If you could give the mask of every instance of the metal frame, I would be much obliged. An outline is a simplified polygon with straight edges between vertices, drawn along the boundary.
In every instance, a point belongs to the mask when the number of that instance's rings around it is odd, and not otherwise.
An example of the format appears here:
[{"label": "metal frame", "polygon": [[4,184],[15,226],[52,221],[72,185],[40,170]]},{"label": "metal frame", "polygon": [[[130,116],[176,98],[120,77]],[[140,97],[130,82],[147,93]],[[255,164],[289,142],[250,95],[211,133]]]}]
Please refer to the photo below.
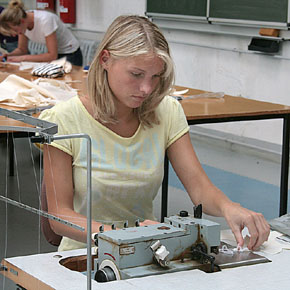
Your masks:
[{"label": "metal frame", "polygon": [[[289,153],[290,121],[290,113],[284,113],[272,114],[267,114],[256,115],[248,116],[229,116],[214,118],[203,118],[192,120],[188,120],[189,125],[205,124],[226,122],[247,121],[263,120],[272,119],[283,119],[283,136],[282,145],[281,168],[280,191],[280,201],[279,216],[283,215],[287,213],[288,191],[288,185],[289,163]],[[164,177],[162,185],[161,217],[161,221],[164,221],[164,218],[167,217],[168,211],[168,181],[169,161],[166,155],[165,157],[164,166]]]},{"label": "metal frame", "polygon": [[[37,127],[5,126],[0,126],[2,130],[12,131],[20,132],[22,137],[23,132],[27,132],[33,136],[36,132],[39,135],[35,137],[34,143],[50,143],[55,140],[82,138],[86,139],[87,143],[87,290],[91,290],[92,262],[91,240],[92,232],[92,208],[91,204],[92,198],[91,163],[91,137],[87,134],[80,134],[62,135],[52,136],[58,132],[58,127],[56,124],[13,111],[1,108],[0,109],[0,114],[7,117]],[[0,196],[0,200],[22,208],[60,222],[70,226],[84,231],[85,229],[69,222],[44,212],[5,197]],[[14,149],[13,146],[9,150],[10,159]],[[11,133],[8,138],[11,138],[12,144],[13,145],[13,137]],[[13,164],[10,164],[10,171]],[[14,162],[14,157],[12,161]]]}]

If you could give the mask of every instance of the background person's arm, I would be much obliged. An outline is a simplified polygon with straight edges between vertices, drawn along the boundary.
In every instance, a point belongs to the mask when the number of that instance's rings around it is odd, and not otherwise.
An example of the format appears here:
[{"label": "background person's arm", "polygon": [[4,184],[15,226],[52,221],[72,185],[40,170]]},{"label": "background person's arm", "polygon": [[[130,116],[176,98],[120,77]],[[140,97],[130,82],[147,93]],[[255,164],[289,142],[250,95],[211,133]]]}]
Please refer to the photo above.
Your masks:
[{"label": "background person's arm", "polygon": [[25,55],[28,53],[28,38],[24,35],[19,35],[18,40],[18,47],[11,52],[9,53],[5,53],[2,55],[1,55],[0,59],[2,62],[3,58],[5,58],[7,62],[8,60],[11,61],[10,59],[16,56],[20,56]]},{"label": "background person's arm", "polygon": [[[28,52],[28,40],[25,36],[21,35],[20,36],[19,38],[21,38],[21,42],[19,42],[18,48],[9,54],[8,55],[7,61],[14,62],[20,62],[24,61],[35,62],[50,62],[57,59],[58,53],[57,43],[56,32],[53,32],[53,33],[49,35],[45,38],[46,40],[47,52],[42,54],[33,55],[27,54]],[[25,37],[26,39],[26,44],[24,39],[22,38]]]}]

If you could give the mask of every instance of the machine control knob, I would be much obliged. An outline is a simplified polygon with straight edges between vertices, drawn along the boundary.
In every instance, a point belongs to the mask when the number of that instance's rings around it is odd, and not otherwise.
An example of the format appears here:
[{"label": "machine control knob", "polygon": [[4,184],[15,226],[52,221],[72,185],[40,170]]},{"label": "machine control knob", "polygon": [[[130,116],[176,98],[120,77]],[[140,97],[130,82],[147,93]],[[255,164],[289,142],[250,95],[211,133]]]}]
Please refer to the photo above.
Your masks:
[{"label": "machine control knob", "polygon": [[162,267],[168,267],[170,262],[169,257],[169,252],[164,245],[161,244],[160,240],[158,240],[150,246],[150,250],[151,249],[156,260],[158,264]]},{"label": "machine control knob", "polygon": [[179,215],[181,216],[179,217],[188,217],[188,212],[184,210],[180,211]]}]

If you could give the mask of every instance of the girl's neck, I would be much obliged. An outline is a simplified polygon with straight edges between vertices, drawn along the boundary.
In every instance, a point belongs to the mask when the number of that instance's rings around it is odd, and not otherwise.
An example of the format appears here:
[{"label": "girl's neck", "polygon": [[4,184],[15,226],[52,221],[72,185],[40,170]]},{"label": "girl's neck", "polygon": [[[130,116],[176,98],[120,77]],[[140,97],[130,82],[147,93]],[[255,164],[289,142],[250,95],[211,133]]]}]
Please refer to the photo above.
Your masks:
[{"label": "girl's neck", "polygon": [[131,109],[129,110],[122,111],[118,110],[117,113],[117,119],[121,122],[125,123],[127,122],[131,122],[131,121],[136,119],[136,115],[134,111],[132,110],[134,109]]},{"label": "girl's neck", "polygon": [[[121,113],[119,110],[118,117],[118,121],[116,124],[112,124],[104,123],[99,120],[96,120],[99,122],[104,126],[106,127],[120,136],[125,137],[129,137],[133,136],[138,129],[140,123],[138,118],[133,109],[129,110],[126,111]],[[90,115],[94,116],[92,106],[90,99],[86,96],[81,96],[80,99]]]},{"label": "girl's neck", "polygon": [[124,123],[129,122],[136,119],[136,115],[135,110],[124,105],[115,98],[115,104],[116,112],[116,116],[119,121]]},{"label": "girl's neck", "polygon": [[33,12],[29,12],[28,11],[26,20],[27,24],[27,28],[28,30],[32,30],[34,27],[34,14]]}]

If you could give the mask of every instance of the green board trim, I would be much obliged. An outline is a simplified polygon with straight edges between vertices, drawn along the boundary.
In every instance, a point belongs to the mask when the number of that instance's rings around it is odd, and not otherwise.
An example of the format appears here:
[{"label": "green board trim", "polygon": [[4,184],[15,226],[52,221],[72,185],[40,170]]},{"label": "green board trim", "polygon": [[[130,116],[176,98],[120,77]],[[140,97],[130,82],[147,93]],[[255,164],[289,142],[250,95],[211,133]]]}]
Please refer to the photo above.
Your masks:
[{"label": "green board trim", "polygon": [[159,17],[155,15],[168,16],[172,15],[181,17],[184,16],[191,16],[197,18],[203,18],[208,21],[219,20],[219,22],[235,23],[239,23],[242,25],[249,24],[277,23],[277,25],[287,26],[290,21],[289,18],[290,11],[289,4],[289,0],[147,0],[147,10],[146,14],[150,16]]},{"label": "green board trim", "polygon": [[230,19],[237,20],[264,21],[267,22],[277,22],[286,23],[288,20],[288,0],[241,0],[237,1],[227,0],[210,0],[209,17],[212,18]]}]

